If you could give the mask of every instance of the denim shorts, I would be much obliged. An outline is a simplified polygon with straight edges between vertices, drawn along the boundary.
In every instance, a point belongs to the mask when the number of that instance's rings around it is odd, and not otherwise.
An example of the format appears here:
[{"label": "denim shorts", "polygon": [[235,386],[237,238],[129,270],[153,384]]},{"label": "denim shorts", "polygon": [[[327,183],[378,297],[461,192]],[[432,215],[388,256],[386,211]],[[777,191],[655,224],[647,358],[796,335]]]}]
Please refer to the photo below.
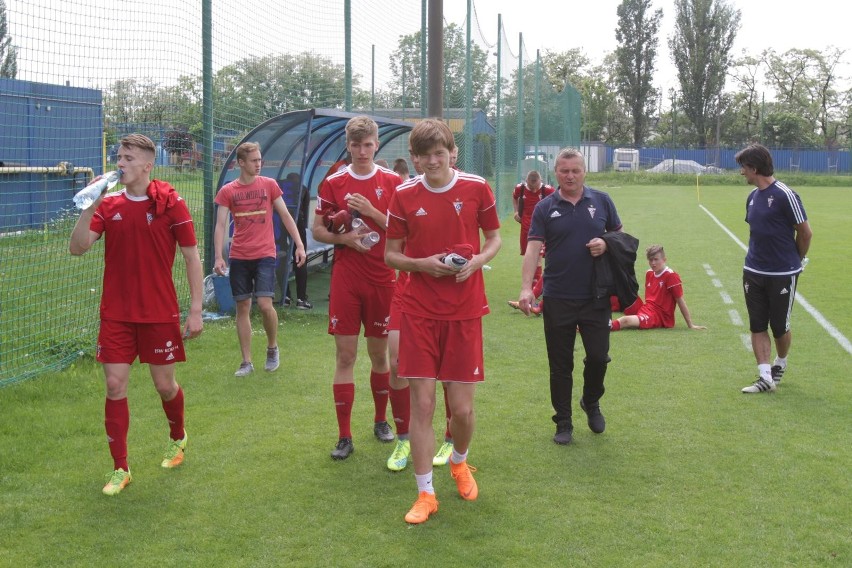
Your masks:
[{"label": "denim shorts", "polygon": [[230,259],[229,278],[233,297],[235,301],[241,301],[254,297],[274,297],[276,259],[272,257],[266,257],[253,260]]}]

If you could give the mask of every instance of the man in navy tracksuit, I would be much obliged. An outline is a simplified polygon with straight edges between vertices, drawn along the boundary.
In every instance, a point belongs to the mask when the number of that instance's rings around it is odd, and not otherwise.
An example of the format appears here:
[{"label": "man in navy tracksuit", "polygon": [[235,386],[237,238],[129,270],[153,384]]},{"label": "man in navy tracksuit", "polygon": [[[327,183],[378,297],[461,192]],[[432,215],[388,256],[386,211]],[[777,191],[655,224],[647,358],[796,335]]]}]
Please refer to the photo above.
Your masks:
[{"label": "man in navy tracksuit", "polygon": [[573,352],[578,328],[585,348],[583,395],[579,404],[586,413],[590,429],[597,434],[605,430],[605,421],[598,402],[604,393],[604,379],[609,359],[609,326],[611,311],[609,295],[596,294],[594,282],[594,261],[607,251],[607,243],[600,237],[607,232],[620,231],[622,226],[614,204],[608,194],[585,186],[585,162],[581,153],[573,149],[563,149],[555,161],[555,171],[559,187],[558,191],[539,202],[533,213],[523,265],[519,307],[528,315],[533,301],[532,282],[542,245],[545,249],[544,296],[546,307],[543,311],[545,336],[550,370],[550,388],[556,426],[555,443],[564,445],[573,441],[572,396],[574,363]]},{"label": "man in navy tracksuit", "polygon": [[[763,145],[753,144],[738,152],[735,157],[747,182],[757,187],[747,197],[745,220],[750,226],[749,244],[743,272],[743,287],[749,318],[752,346],[758,366],[758,378],[753,384],[741,389],[743,393],[774,392],[787,367],[787,357],[791,343],[790,321],[798,277],[803,269],[812,234],[801,199],[797,193],[775,178],[771,154]],[[776,358],[771,365],[770,360],[772,342],[767,331],[771,327],[776,349]]]}]

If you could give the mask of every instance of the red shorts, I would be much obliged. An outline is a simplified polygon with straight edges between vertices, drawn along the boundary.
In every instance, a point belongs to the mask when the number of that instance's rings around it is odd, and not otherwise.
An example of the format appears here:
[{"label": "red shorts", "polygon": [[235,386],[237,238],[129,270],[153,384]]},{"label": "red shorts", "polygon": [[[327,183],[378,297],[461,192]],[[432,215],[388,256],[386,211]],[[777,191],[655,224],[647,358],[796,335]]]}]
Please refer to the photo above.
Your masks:
[{"label": "red shorts", "polygon": [[419,378],[436,379],[440,381],[472,383],[484,381],[482,334],[482,318],[463,320],[437,320],[405,314],[401,316],[398,376],[404,378]]},{"label": "red shorts", "polygon": [[400,294],[395,293],[391,303],[388,323],[386,327],[387,331],[399,331],[402,314],[401,311],[401,303]]},{"label": "red shorts", "polygon": [[186,360],[180,322],[144,324],[101,320],[97,346],[97,361],[104,363],[121,363],[132,364],[138,355],[141,364],[166,365]]},{"label": "red shorts", "polygon": [[663,328],[663,319],[659,313],[648,305],[644,304],[635,315],[639,318],[640,325],[639,326],[640,329],[648,329]]},{"label": "red shorts", "polygon": [[349,275],[341,270],[333,273],[329,302],[329,320],[328,333],[332,335],[358,335],[363,324],[365,337],[387,337],[386,330],[394,288],[392,283],[385,286],[377,285]]}]

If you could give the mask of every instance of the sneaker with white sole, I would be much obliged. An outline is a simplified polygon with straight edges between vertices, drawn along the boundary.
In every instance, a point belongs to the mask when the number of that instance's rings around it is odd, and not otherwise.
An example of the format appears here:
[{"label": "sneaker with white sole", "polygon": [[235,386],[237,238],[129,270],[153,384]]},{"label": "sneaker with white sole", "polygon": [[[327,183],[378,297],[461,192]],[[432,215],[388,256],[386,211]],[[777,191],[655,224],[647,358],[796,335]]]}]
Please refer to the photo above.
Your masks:
[{"label": "sneaker with white sole", "polygon": [[277,370],[280,364],[279,355],[279,349],[277,346],[273,348],[267,348],[265,367],[265,371],[270,372]]},{"label": "sneaker with white sole", "polygon": [[252,362],[243,362],[238,369],[234,374],[234,376],[239,377],[245,377],[254,372],[254,368]]},{"label": "sneaker with white sole", "polygon": [[753,384],[742,389],[742,393],[750,394],[768,392],[773,392],[777,389],[775,382],[770,379],[768,381],[760,376]]}]

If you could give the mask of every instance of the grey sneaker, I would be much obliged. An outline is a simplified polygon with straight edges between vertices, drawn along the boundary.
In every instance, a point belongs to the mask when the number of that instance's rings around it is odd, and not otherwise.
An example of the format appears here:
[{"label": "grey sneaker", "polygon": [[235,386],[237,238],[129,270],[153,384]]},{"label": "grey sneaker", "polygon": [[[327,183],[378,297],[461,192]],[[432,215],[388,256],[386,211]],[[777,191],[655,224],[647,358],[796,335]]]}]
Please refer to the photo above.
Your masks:
[{"label": "grey sneaker", "polygon": [[776,389],[776,383],[772,380],[768,381],[761,377],[759,377],[753,384],[747,387],[743,388],[741,392],[747,394],[767,392],[774,392]]},{"label": "grey sneaker", "polygon": [[267,348],[266,360],[265,365],[265,371],[270,372],[274,371],[280,366],[279,355],[279,350],[277,346],[273,348]]},{"label": "grey sneaker", "polygon": [[376,422],[374,425],[374,434],[376,438],[380,441],[384,443],[389,443],[394,441],[395,437],[387,421],[383,421],[381,422]]},{"label": "grey sneaker", "polygon": [[586,405],[583,398],[581,398],[580,403],[581,409],[586,413],[588,426],[593,433],[603,433],[605,429],[605,420],[600,410],[599,403]]},{"label": "grey sneaker", "polygon": [[782,367],[779,365],[773,365],[771,368],[771,374],[773,381],[775,385],[779,385],[786,369],[786,367]]},{"label": "grey sneaker", "polygon": [[344,460],[348,458],[350,454],[354,452],[354,446],[351,438],[340,438],[335,448],[331,453],[331,457],[335,460]]},{"label": "grey sneaker", "polygon": [[312,303],[310,302],[306,299],[298,299],[296,303],[296,308],[300,310],[311,310],[313,307]]},{"label": "grey sneaker", "polygon": [[239,377],[244,377],[254,372],[254,368],[252,362],[242,362],[239,368],[234,374],[234,376]]},{"label": "grey sneaker", "polygon": [[553,440],[556,444],[563,445],[567,445],[571,443],[573,439],[573,424],[569,421],[557,423],[556,433],[553,438]]}]

